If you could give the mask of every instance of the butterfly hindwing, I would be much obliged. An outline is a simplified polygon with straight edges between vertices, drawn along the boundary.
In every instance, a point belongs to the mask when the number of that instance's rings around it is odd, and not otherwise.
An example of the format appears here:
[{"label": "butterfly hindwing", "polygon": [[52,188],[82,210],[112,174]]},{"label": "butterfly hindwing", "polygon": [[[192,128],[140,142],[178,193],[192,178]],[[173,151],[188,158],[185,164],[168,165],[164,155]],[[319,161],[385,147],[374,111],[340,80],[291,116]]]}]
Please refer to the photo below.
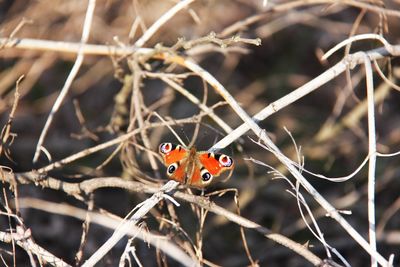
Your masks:
[{"label": "butterfly hindwing", "polygon": [[179,165],[176,167],[174,166],[175,169],[172,170],[172,164],[168,166],[167,173],[170,179],[174,180],[182,184],[184,184],[186,180],[186,173],[185,166],[182,164],[176,163]]}]

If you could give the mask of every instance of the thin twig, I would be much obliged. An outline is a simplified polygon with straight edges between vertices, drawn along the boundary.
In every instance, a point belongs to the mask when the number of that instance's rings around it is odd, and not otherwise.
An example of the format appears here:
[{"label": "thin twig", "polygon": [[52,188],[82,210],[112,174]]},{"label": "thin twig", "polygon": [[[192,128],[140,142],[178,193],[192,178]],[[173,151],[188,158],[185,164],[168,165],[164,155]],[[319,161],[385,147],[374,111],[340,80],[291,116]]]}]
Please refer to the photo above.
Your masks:
[{"label": "thin twig", "polygon": [[295,1],[289,1],[282,4],[272,5],[269,6],[266,11],[270,11],[281,12],[286,10],[292,10],[298,7],[306,6],[311,5],[325,4],[327,5],[332,4],[336,4],[347,5],[359,8],[364,9],[378,13],[381,13],[389,16],[393,16],[400,17],[400,12],[397,10],[389,9],[366,3],[361,1],[349,0],[306,0],[308,1],[300,0]]},{"label": "thin twig", "polygon": [[34,164],[38,160],[40,153],[42,147],[46,136],[55,114],[59,109],[73,82],[79,70],[84,58],[83,48],[82,44],[86,43],[89,37],[93,16],[96,3],[96,0],[88,0],[88,5],[85,17],[81,40],[81,44],[79,48],[77,58],[65,83],[50,112],[40,136],[38,142],[36,146],[35,153],[33,159]]},{"label": "thin twig", "polygon": [[393,46],[384,38],[380,35],[376,34],[362,34],[358,35],[352,36],[343,41],[336,45],[323,55],[321,59],[323,60],[327,60],[330,56],[342,47],[359,40],[379,40],[384,46],[389,53],[390,54],[394,56],[396,52],[393,48]]},{"label": "thin twig", "polygon": [[[376,251],[376,234],[375,211],[375,181],[376,159],[376,140],[375,117],[375,112],[374,110],[375,106],[374,95],[373,74],[370,60],[366,54],[364,54],[366,77],[367,94],[368,106],[368,133],[369,153],[370,157],[369,161],[368,178],[368,211],[369,233],[369,241],[371,248]],[[371,255],[371,267],[377,267],[377,260],[374,255]]]},{"label": "thin twig", "polygon": [[161,80],[163,81],[183,95],[189,100],[196,105],[202,110],[207,113],[209,117],[215,121],[226,133],[231,133],[232,129],[228,124],[215,114],[213,110],[203,103],[202,104],[198,98],[197,98],[187,90],[174,81],[166,77],[162,77]]},{"label": "thin twig", "polygon": [[[148,136],[147,130],[143,128],[145,123],[143,118],[142,109],[144,105],[143,101],[143,97],[140,90],[140,85],[142,81],[142,71],[136,59],[130,61],[133,74],[132,85],[133,90],[131,99],[131,113],[134,113],[134,117],[130,118],[131,122],[130,122],[128,127],[128,131],[132,130],[134,126],[134,122],[137,121],[137,125],[139,129],[141,129],[140,133],[144,146],[148,149],[152,149],[150,140]],[[159,169],[156,161],[154,156],[147,150],[146,153],[150,163],[152,169],[155,174],[156,178],[160,178]]]},{"label": "thin twig", "polygon": [[140,53],[149,53],[154,50],[150,48],[138,48],[131,46],[123,46],[125,47],[117,46],[105,45],[83,44],[78,43],[74,42],[69,42],[46,40],[25,38],[21,39],[15,38],[0,38],[0,47],[32,50],[43,51],[50,51],[64,53],[71,53],[76,54],[81,53],[85,55],[112,56],[124,56],[139,52]]},{"label": "thin twig", "polygon": [[386,76],[382,71],[376,60],[373,61],[376,70],[381,78],[389,85],[396,90],[400,92],[400,86],[394,83],[390,78],[386,77]]},{"label": "thin twig", "polygon": [[182,0],[184,1],[179,1],[176,5],[163,14],[151,27],[147,29],[145,33],[135,42],[134,46],[137,47],[142,47],[154,34],[157,30],[169,20],[174,17],[174,15],[184,8],[191,4],[194,0]]},{"label": "thin twig", "polygon": [[93,210],[94,206],[94,194],[90,194],[88,200],[88,205],[85,218],[82,224],[82,232],[80,244],[78,251],[75,256],[75,266],[80,266],[81,262],[83,258],[84,248],[86,244],[90,225],[91,223],[91,219],[90,214]]}]

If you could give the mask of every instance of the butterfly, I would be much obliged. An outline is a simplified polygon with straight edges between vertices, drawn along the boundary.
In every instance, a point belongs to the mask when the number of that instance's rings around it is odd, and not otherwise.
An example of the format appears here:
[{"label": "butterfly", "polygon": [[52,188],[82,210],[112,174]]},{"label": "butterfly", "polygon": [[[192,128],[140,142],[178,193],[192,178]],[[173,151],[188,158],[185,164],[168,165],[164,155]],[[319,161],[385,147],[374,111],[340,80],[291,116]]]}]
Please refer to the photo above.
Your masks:
[{"label": "butterfly", "polygon": [[200,188],[204,188],[212,182],[213,178],[218,176],[224,171],[233,169],[234,165],[234,162],[232,158],[224,154],[215,153],[204,151],[197,151],[195,147],[188,149],[176,144],[168,143],[162,143],[159,147],[159,152],[163,158],[164,163],[167,167],[167,175],[171,179],[190,186]]}]

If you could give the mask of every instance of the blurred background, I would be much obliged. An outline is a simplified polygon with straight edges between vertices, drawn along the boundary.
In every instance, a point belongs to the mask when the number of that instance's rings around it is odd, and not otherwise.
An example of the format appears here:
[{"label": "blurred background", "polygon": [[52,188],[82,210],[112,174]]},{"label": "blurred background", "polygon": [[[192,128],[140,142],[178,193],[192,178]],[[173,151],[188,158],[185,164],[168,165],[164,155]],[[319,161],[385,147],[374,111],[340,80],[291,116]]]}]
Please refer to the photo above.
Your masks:
[{"label": "blurred background", "polygon": [[[326,61],[320,60],[322,54],[343,40],[353,35],[368,33],[380,34],[393,45],[400,40],[400,1],[348,1],[344,4],[319,1],[319,5],[306,1],[270,1],[264,6],[262,1],[222,0],[217,1],[195,1],[168,21],[144,46],[151,48],[158,46],[173,47],[179,39],[197,40],[215,33],[220,40],[237,36],[250,39],[261,38],[261,46],[241,42],[223,47],[207,41],[173,51],[184,57],[188,56],[210,73],[224,86],[248,114],[252,115],[316,77],[347,55],[343,48]],[[285,127],[291,134],[305,159],[305,169],[331,177],[345,176],[354,171],[368,155],[368,143],[365,74],[364,67],[356,67],[262,121],[260,125],[288,157],[297,162],[295,146]],[[86,55],[83,64],[51,126],[44,143],[54,162],[139,127],[132,102],[132,88],[123,88],[133,71],[129,57],[116,56]],[[20,97],[11,128],[15,136],[7,154],[1,154],[0,164],[16,173],[28,171],[47,165],[49,161],[43,154],[35,166],[32,161],[37,142],[50,111],[76,59],[76,54],[43,50],[8,48],[0,49],[0,123],[5,126],[14,101],[15,85],[20,76],[25,75],[19,86]],[[207,192],[228,188],[238,188],[242,216],[309,247],[316,254],[323,259],[327,257],[324,248],[311,233],[301,218],[295,197],[286,191],[292,189],[284,179],[274,179],[269,169],[245,159],[253,158],[266,163],[290,177],[274,156],[250,140],[258,138],[249,132],[223,151],[236,161],[234,173],[228,181],[214,184]],[[188,70],[159,60],[149,60],[140,87],[141,109],[145,122],[160,122],[151,112],[156,112],[168,120],[190,120],[172,127],[187,144],[195,135],[195,146],[205,151],[227,134],[206,115],[200,122],[192,117],[200,113],[199,108],[156,76],[164,73],[187,74]],[[79,43],[87,5],[86,1],[50,1],[2,0],[0,4],[0,36]],[[106,149],[56,170],[50,175],[63,179],[112,176],[141,181],[148,180],[165,182],[163,162],[157,161],[162,179],[158,177],[145,150],[157,151],[160,142],[179,143],[167,127],[159,126],[147,130],[148,142],[139,134],[127,143],[102,166],[98,168],[113,152],[115,148]],[[119,1],[97,0],[88,43],[113,46],[130,46],[159,18],[178,1]],[[396,254],[395,263],[399,264],[400,180],[399,158],[395,157],[378,158],[376,176],[376,212],[378,235],[378,251],[387,259],[392,252]],[[72,265],[79,247],[82,231],[82,220],[24,207],[21,215],[37,243]],[[249,264],[240,235],[238,226],[217,215],[208,214],[202,234],[202,255],[209,266],[243,266]],[[367,167],[363,167],[350,181],[335,183],[304,174],[320,193],[338,209],[351,210],[352,216],[344,216],[366,239],[368,234],[367,199]],[[375,73],[377,145],[379,153],[392,153],[400,148],[400,94]],[[353,266],[369,265],[370,257],[337,223],[330,219],[313,199],[303,192],[326,239]],[[250,251],[261,266],[304,266],[309,264],[300,256],[252,231],[245,231]],[[145,219],[150,232],[166,235],[179,244],[189,237],[195,241],[199,228],[199,219],[188,203],[176,209],[182,228],[188,237],[172,227],[160,229],[160,216],[169,216],[162,205]],[[233,129],[244,123],[210,86],[206,89],[201,79],[193,74],[179,79],[182,86],[209,106],[220,104],[213,111]],[[119,189],[99,189],[94,195],[94,206],[122,217],[148,196]],[[73,205],[85,209],[87,204],[61,192],[31,185],[19,186],[18,198],[30,197]],[[161,256],[144,242],[136,240],[136,254],[144,266],[177,266],[176,261]],[[111,235],[111,231],[93,223],[89,231],[83,253],[86,259]],[[377,62],[385,76],[396,84],[400,75],[399,59],[388,57]],[[98,266],[116,266],[125,245],[121,242]],[[382,46],[377,40],[366,40],[352,44],[349,52],[366,51]],[[235,211],[232,192],[211,199],[228,210]],[[21,249],[17,249],[16,266],[29,264],[29,256]],[[1,245],[4,261],[12,265],[12,256],[3,253],[12,247],[5,243]],[[7,185],[3,184],[2,206],[6,198],[14,198]],[[7,216],[1,216],[1,232],[9,228]]]}]

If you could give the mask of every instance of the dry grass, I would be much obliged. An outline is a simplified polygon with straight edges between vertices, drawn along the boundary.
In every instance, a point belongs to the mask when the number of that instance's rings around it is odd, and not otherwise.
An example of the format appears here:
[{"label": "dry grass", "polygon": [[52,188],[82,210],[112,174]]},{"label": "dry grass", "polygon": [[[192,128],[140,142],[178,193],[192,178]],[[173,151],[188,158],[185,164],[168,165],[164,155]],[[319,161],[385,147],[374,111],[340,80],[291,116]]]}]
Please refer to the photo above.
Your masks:
[{"label": "dry grass", "polygon": [[[0,3],[0,87],[2,200],[0,232],[2,264],[6,266],[117,266],[245,266],[357,266],[398,265],[399,228],[400,220],[398,149],[400,143],[398,98],[400,15],[398,1],[364,1],[145,1],[18,1]],[[203,191],[166,181],[166,173],[156,149],[161,142],[174,142],[211,151],[222,151],[235,159],[235,169],[228,180],[224,176]]]}]

